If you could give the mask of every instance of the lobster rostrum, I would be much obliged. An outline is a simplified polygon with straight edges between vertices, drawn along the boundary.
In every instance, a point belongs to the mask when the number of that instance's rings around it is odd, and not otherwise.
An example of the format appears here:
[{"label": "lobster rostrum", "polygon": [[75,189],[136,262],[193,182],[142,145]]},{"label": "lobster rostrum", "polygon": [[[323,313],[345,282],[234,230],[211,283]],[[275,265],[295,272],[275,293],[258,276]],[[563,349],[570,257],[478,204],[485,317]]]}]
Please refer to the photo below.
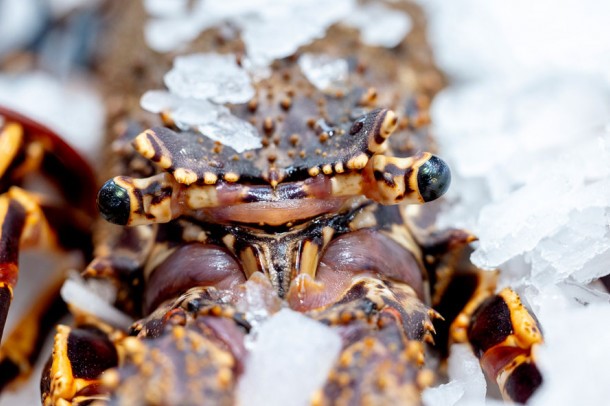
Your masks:
[{"label": "lobster rostrum", "polygon": [[[324,385],[310,398],[312,404],[421,404],[421,391],[432,384],[438,375],[425,364],[432,343],[443,358],[450,343],[469,342],[490,378],[497,381],[505,398],[524,402],[542,382],[531,351],[543,341],[536,321],[510,288],[495,294],[497,273],[478,270],[468,260],[474,236],[463,230],[434,230],[433,210],[421,205],[441,197],[450,185],[450,169],[440,158],[424,150],[435,149],[427,130],[427,95],[411,81],[400,59],[406,57],[403,49],[354,53],[353,47],[338,47],[327,37],[306,50],[351,59],[349,78],[341,90],[323,91],[311,84],[295,63],[297,56],[274,62],[270,76],[254,84],[255,96],[247,103],[226,106],[232,115],[253,125],[259,132],[262,147],[242,151],[235,145],[213,141],[196,128],[186,128],[169,108],[143,126],[124,120],[120,137],[113,142],[114,176],[103,185],[97,196],[97,209],[109,223],[95,245],[94,258],[82,274],[86,281],[111,285],[114,289],[113,307],[139,319],[127,327],[108,317],[71,305],[75,325],[57,327],[52,356],[42,378],[42,402],[47,405],[122,404],[236,404],[236,385],[246,366],[247,351],[243,340],[260,321],[255,316],[261,307],[268,316],[287,306],[339,331],[343,345]],[[348,38],[354,33],[341,32],[333,37]],[[257,295],[256,310],[248,299]]]}]

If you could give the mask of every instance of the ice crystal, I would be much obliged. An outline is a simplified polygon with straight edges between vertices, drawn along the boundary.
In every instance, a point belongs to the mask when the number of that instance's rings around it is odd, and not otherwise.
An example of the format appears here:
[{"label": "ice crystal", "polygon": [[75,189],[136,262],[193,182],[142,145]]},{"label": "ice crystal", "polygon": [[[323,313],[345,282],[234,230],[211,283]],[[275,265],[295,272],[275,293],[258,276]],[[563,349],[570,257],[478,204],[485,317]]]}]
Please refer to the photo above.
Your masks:
[{"label": "ice crystal", "polygon": [[348,74],[348,64],[345,59],[335,58],[326,55],[306,53],[299,58],[298,63],[301,70],[306,77],[314,86],[323,91],[330,91],[340,89],[345,86]]}]

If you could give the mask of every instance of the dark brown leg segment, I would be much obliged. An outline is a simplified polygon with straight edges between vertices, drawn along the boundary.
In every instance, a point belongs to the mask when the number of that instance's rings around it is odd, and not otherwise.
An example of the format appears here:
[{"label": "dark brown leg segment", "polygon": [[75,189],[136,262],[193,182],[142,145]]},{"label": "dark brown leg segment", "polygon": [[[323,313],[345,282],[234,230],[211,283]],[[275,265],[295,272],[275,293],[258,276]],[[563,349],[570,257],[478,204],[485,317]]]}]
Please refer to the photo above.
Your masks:
[{"label": "dark brown leg segment", "polygon": [[2,218],[0,233],[0,337],[1,339],[13,294],[13,289],[17,282],[18,276],[18,265],[19,243],[25,224],[26,211],[18,202],[4,197],[0,202],[0,215]]},{"label": "dark brown leg segment", "polygon": [[59,319],[66,314],[67,308],[59,293],[61,287],[63,283],[63,275],[50,284],[46,292],[40,297],[36,299],[35,303],[26,314],[22,317],[17,326],[7,338],[0,350],[0,391],[4,390],[9,384],[14,387],[28,378],[41,352],[45,339]]},{"label": "dark brown leg segment", "polygon": [[496,295],[498,272],[481,270],[473,265],[469,259],[473,249],[467,244],[474,238],[461,230],[450,230],[434,235],[422,244],[429,259],[426,264],[430,272],[432,285],[432,305],[443,316],[443,320],[435,320],[437,349],[442,357],[447,357],[451,343],[469,342],[478,358],[485,373],[491,381],[496,381],[505,399],[523,403],[528,399],[540,384],[542,379],[534,361],[533,349],[542,342],[542,336],[536,320],[522,304],[517,294],[508,287]]},{"label": "dark brown leg segment", "polygon": [[13,187],[6,193],[0,196],[0,339],[3,332],[13,295],[13,289],[17,282],[19,270],[18,263],[20,248],[35,245],[55,246],[55,237],[37,201],[37,197],[19,188]]},{"label": "dark brown leg segment", "polygon": [[75,329],[59,324],[55,338],[52,357],[48,366],[43,374],[41,383],[42,401],[44,405],[73,405],[88,404],[94,400],[108,400],[108,392],[100,383],[100,376],[105,370],[118,366],[119,354],[115,345],[109,338],[110,331],[105,332],[92,327]]},{"label": "dark brown leg segment", "polygon": [[506,288],[499,293],[486,299],[477,309],[472,316],[468,330],[468,338],[476,354],[480,359],[483,369],[489,378],[497,382],[505,399],[521,403],[525,403],[539,386],[542,382],[542,377],[535,363],[534,349],[544,341],[537,321],[523,305],[518,296],[513,290]]}]

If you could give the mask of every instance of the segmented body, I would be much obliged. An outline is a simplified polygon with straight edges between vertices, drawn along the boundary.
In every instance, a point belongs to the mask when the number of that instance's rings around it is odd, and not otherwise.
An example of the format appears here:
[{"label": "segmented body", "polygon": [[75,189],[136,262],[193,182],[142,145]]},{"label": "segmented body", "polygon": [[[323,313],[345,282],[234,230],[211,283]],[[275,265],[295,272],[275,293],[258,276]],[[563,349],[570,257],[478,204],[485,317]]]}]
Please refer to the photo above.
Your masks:
[{"label": "segmented body", "polygon": [[[252,123],[263,136],[263,148],[238,153],[228,146],[212,142],[194,131],[180,132],[174,127],[171,112],[164,113],[166,126],[128,133],[115,146],[127,152],[123,174],[105,185],[98,200],[102,213],[111,221],[145,228],[126,231],[136,235],[137,247],[122,246],[125,255],[118,261],[115,246],[93,262],[86,273],[100,274],[100,264],[130,263],[142,271],[144,312],[149,315],[132,327],[139,350],[146,354],[158,345],[172,345],[174,334],[202,341],[209,352],[198,374],[219,374],[227,379],[222,388],[214,378],[203,383],[220,400],[231,401],[239,365],[244,362],[240,342],[249,330],[250,317],[241,291],[260,289],[269,302],[268,314],[279,310],[281,303],[346,331],[354,342],[345,344],[345,358],[361,360],[374,370],[397,356],[396,370],[380,376],[398,380],[388,392],[375,389],[364,370],[358,373],[350,361],[337,365],[336,380],[331,379],[319,399],[330,403],[341,397],[360,398],[362,393],[417,402],[425,378],[416,379],[423,358],[423,338],[431,339],[433,311],[424,304],[428,289],[421,248],[405,223],[407,206],[383,206],[363,196],[362,183],[371,191],[387,187],[411,203],[425,200],[419,192],[419,168],[432,159],[429,154],[411,158],[422,150],[426,138],[424,112],[417,109],[417,93],[396,81],[403,67],[394,61],[394,70],[383,71],[355,60],[345,92],[323,93],[308,82],[292,59],[276,63],[270,78],[256,84],[256,96],[247,105],[233,107],[233,114]],[[138,368],[123,366],[116,371],[113,397],[135,403],[133,387],[167,381],[197,380],[186,372],[169,372],[155,366],[155,379],[147,380]],[[197,398],[198,393],[167,387],[162,398],[170,404]],[[209,336],[209,330],[231,339],[221,345],[233,362],[216,366],[221,351]],[[146,168],[131,147],[152,162],[160,176],[131,170],[135,167]],[[402,112],[399,123],[397,115],[378,106],[391,100],[391,107]],[[374,83],[394,83],[394,87],[372,89]],[[389,166],[384,160],[393,157],[405,159]],[[443,178],[437,194],[449,183]],[[217,318],[221,326],[205,325]],[[374,352],[360,348],[366,341]],[[381,163],[371,168],[374,158]],[[398,127],[387,143],[386,139]]]},{"label": "segmented body", "polygon": [[[422,211],[407,204],[429,202],[444,193],[450,179],[444,163],[424,150],[435,150],[428,131],[427,102],[441,82],[429,65],[429,55],[411,47],[413,38],[392,50],[360,46],[356,33],[336,26],[326,37],[301,50],[349,60],[349,78],[340,91],[320,91],[306,79],[292,57],[272,64],[270,77],[255,84],[256,96],[246,104],[230,106],[231,113],[258,128],[263,147],[239,153],[233,147],[216,143],[193,130],[180,129],[169,111],[163,113],[161,122],[147,116],[144,125],[129,121],[140,113],[127,101],[115,121],[122,128],[113,144],[113,177],[98,194],[98,206],[106,220],[129,227],[102,226],[96,239],[95,258],[83,273],[85,279],[112,285],[116,293],[112,306],[139,319],[127,329],[112,319],[71,306],[77,322],[73,328],[61,326],[55,339],[53,356],[42,382],[44,404],[86,404],[91,401],[112,404],[234,404],[236,384],[246,363],[245,337],[252,329],[254,311],[263,309],[268,316],[287,306],[337,330],[343,339],[341,352],[322,388],[310,398],[313,404],[401,403],[419,405],[422,390],[434,382],[435,374],[424,367],[425,344],[434,342],[435,324],[442,331],[436,344],[445,349],[450,341],[476,341],[478,355],[485,357],[492,377],[504,374],[502,384],[508,397],[523,401],[537,385],[507,385],[519,365],[533,365],[530,348],[542,340],[529,313],[512,311],[498,316],[507,327],[491,341],[481,340],[481,326],[495,323],[484,315],[495,284],[466,261],[473,235],[457,230],[434,232],[431,227],[432,209]],[[221,45],[210,39],[195,46],[200,50],[241,55],[241,42],[225,39]],[[158,68],[140,67],[137,75],[155,77]],[[256,309],[248,299],[254,292],[263,299]],[[454,289],[462,290],[457,300],[444,301]],[[497,295],[509,307],[517,298]],[[524,322],[531,327],[526,333],[520,327]],[[159,58],[148,54],[147,64]],[[464,284],[467,279],[486,283]]]}]

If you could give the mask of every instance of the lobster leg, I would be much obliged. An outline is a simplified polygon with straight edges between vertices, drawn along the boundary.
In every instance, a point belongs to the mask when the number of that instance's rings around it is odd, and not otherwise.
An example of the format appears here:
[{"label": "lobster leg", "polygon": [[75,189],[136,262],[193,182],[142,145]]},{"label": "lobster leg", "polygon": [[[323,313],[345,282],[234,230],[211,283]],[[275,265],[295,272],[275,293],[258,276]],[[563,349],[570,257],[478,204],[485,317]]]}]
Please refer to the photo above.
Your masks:
[{"label": "lobster leg", "polygon": [[96,183],[94,174],[89,164],[53,130],[18,113],[0,106],[0,175],[7,175],[2,176],[0,186],[5,191],[9,186],[19,184],[26,174],[38,171],[46,176],[59,190],[67,203],[90,216],[95,215],[95,195]]},{"label": "lobster leg", "polygon": [[227,405],[234,404],[234,393],[236,380],[234,356],[216,340],[212,338],[197,324],[205,322],[199,319],[199,322],[185,326],[177,325],[168,326],[166,333],[156,338],[144,338],[128,337],[117,344],[122,354],[121,364],[118,368],[107,371],[103,374],[102,383],[110,392],[110,403],[120,405],[153,404],[180,404],[189,405],[204,404]]},{"label": "lobster leg", "polygon": [[41,384],[43,405],[52,405],[107,404],[234,404],[233,400],[236,378],[241,369],[245,351],[243,344],[244,329],[235,322],[240,317],[231,306],[220,306],[218,298],[223,294],[212,287],[193,289],[173,302],[165,304],[157,311],[132,326],[129,336],[102,323],[96,325],[84,324],[77,328],[58,326],[53,349],[53,355],[44,372]]},{"label": "lobster leg", "polygon": [[4,175],[11,164],[17,155],[22,144],[24,136],[23,129],[19,124],[12,122],[7,122],[0,130],[0,177]]},{"label": "lobster leg", "polygon": [[313,310],[307,313],[312,317],[326,324],[335,325],[346,325],[359,320],[366,320],[376,325],[381,314],[389,313],[396,317],[402,325],[406,337],[413,340],[433,342],[434,329],[431,321],[439,315],[422,303],[412,288],[404,283],[366,276],[355,277],[351,286],[342,296],[337,303],[326,308]]},{"label": "lobster leg", "polygon": [[9,385],[13,388],[24,381],[29,377],[42,349],[45,340],[56,323],[67,311],[66,306],[59,293],[64,281],[63,274],[51,281],[43,296],[36,299],[35,303],[23,317],[19,320],[18,327],[8,336],[0,349],[0,392]]},{"label": "lobster leg", "polygon": [[423,343],[415,340],[408,340],[404,335],[401,322],[395,315],[388,312],[382,312],[378,320],[376,330],[372,330],[368,324],[360,322],[338,328],[343,340],[343,349],[337,361],[328,376],[327,382],[322,389],[315,394],[312,400],[312,405],[355,404],[385,404],[420,405],[420,392],[434,381],[434,375],[431,370],[421,368],[421,359],[423,352]]},{"label": "lobster leg", "polygon": [[101,384],[100,375],[106,370],[117,366],[119,361],[119,353],[113,341],[109,338],[112,333],[117,333],[109,329],[105,331],[91,327],[73,329],[64,325],[59,325],[54,339],[53,354],[43,375],[41,383],[42,401],[43,405],[70,405],[87,404],[95,400],[107,400],[109,394]]},{"label": "lobster leg", "polygon": [[227,293],[210,286],[193,288],[176,299],[164,303],[146,318],[134,324],[128,337],[115,341],[121,355],[118,367],[105,372],[101,378],[101,383],[110,396],[110,404],[212,404],[227,405],[234,404],[234,394],[237,377],[242,369],[245,356],[244,336],[249,325],[231,304],[221,304],[223,295]]},{"label": "lobster leg", "polygon": [[456,230],[435,237],[424,244],[424,251],[437,260],[428,264],[433,283],[432,305],[445,318],[444,322],[435,322],[437,348],[442,355],[447,356],[449,344],[469,342],[478,358],[485,373],[491,381],[496,381],[505,399],[517,402],[524,403],[542,382],[542,377],[535,364],[534,357],[534,349],[544,341],[535,318],[522,304],[518,296],[513,290],[506,288],[496,294],[498,271],[485,271],[475,267],[469,260],[472,249],[467,243],[468,239],[456,238]]},{"label": "lobster leg", "polygon": [[19,270],[18,266],[19,252],[20,248],[26,248],[32,246],[56,247],[56,237],[47,221],[35,195],[13,186],[7,193],[0,196],[0,338],[3,332],[13,295],[13,288],[17,282]]},{"label": "lobster leg", "polygon": [[468,328],[468,339],[480,360],[482,368],[489,377],[497,382],[504,398],[516,402],[525,403],[542,382],[542,376],[535,363],[535,348],[543,343],[542,335],[536,320],[523,305],[518,295],[511,288],[505,288],[497,294],[490,297],[481,303],[472,316]]},{"label": "lobster leg", "polygon": [[423,304],[417,297],[411,287],[404,283],[369,277],[357,277],[338,303],[322,310],[314,310],[308,314],[314,318],[337,328],[343,339],[343,348],[338,360],[331,371],[324,387],[315,397],[313,404],[320,405],[328,405],[343,402],[354,403],[367,398],[371,404],[420,404],[420,391],[434,382],[434,374],[430,371],[422,368],[424,361],[424,342],[432,342],[433,327],[432,320],[439,315]]},{"label": "lobster leg", "polygon": [[123,312],[139,318],[141,314],[141,289],[137,289],[142,284],[142,272],[145,261],[150,253],[156,236],[156,226],[142,226],[138,227],[121,229],[106,227],[103,234],[105,238],[95,246],[94,258],[85,269],[81,275],[86,279],[97,279],[112,283],[116,290],[116,298],[113,305]]}]

